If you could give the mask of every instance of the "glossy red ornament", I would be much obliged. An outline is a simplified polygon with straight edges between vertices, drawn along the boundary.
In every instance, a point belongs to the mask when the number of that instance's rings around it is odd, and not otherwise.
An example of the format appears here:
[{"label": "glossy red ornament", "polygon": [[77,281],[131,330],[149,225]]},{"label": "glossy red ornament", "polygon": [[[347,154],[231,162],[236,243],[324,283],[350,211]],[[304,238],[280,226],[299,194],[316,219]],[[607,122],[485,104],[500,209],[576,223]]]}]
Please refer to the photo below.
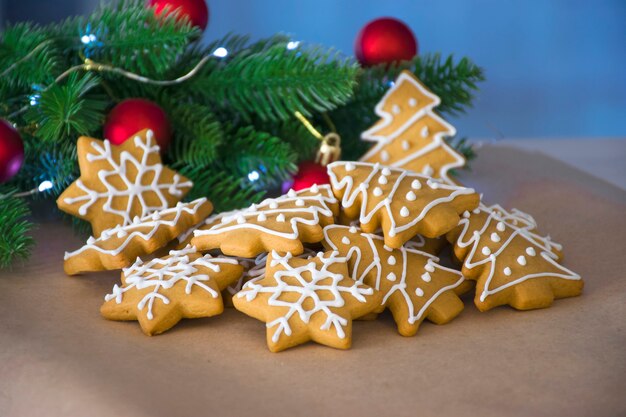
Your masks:
[{"label": "glossy red ornament", "polygon": [[12,178],[19,171],[22,166],[24,158],[24,147],[22,139],[17,130],[8,122],[6,120],[0,119],[0,183],[6,182]]},{"label": "glossy red ornament", "polygon": [[163,12],[165,8],[169,6],[167,13],[168,15],[178,9],[179,9],[179,16],[184,16],[188,17],[192,25],[198,27],[204,31],[208,25],[209,17],[209,10],[205,0],[149,0],[148,4],[150,7],[154,7],[157,15]]},{"label": "glossy red ornament", "polygon": [[293,183],[290,187],[294,190],[297,191],[308,188],[315,184],[320,185],[331,183],[330,182],[326,167],[312,161],[304,161],[298,165],[298,173],[293,178]]},{"label": "glossy red ornament", "polygon": [[134,98],[122,101],[113,108],[108,115],[103,129],[104,137],[116,145],[123,143],[134,134],[144,129],[148,128],[153,131],[162,155],[168,147],[172,136],[170,123],[165,112],[160,106],[153,102],[145,99]]},{"label": "glossy red ornament", "polygon": [[356,38],[355,43],[355,55],[358,61],[364,66],[370,66],[382,63],[389,63],[402,60],[411,60],[418,52],[418,43],[416,38],[411,29],[403,22],[397,19],[388,17],[373,20],[368,23],[361,29]]}]

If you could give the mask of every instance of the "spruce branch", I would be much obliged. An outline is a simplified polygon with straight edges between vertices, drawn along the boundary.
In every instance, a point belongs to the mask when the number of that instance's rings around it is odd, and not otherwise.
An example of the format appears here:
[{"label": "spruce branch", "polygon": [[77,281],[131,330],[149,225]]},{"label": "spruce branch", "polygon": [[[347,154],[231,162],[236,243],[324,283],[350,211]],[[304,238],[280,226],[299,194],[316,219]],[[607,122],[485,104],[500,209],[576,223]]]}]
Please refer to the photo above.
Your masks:
[{"label": "spruce branch", "polygon": [[34,240],[29,233],[33,226],[28,219],[30,215],[30,210],[26,201],[22,198],[14,197],[16,190],[5,186],[0,188],[0,268],[6,268],[10,266],[17,260],[23,260],[27,259],[34,244]]},{"label": "spruce branch", "polygon": [[[278,44],[256,53],[248,53],[233,57],[227,64],[207,66],[194,80],[187,84],[188,92],[197,96],[205,92],[204,98],[209,100],[216,107],[227,107],[239,113],[248,121],[253,114],[264,120],[277,121],[292,118],[295,111],[300,111],[309,116],[313,113],[333,109],[343,104],[351,97],[357,71],[357,67],[346,60],[340,60],[337,55],[317,49],[301,50],[289,50],[282,45]],[[210,96],[205,95],[210,91]]]},{"label": "spruce branch", "polygon": [[[221,160],[219,162],[227,172],[231,172],[233,176],[240,179],[242,187],[252,187],[258,189],[278,184],[287,179],[297,171],[296,163],[298,155],[289,145],[279,138],[258,130],[251,126],[245,126],[237,129],[231,133],[220,149]],[[258,172],[259,178],[255,180],[249,180],[247,175],[254,171]]]},{"label": "spruce branch", "polygon": [[108,103],[103,97],[87,93],[99,85],[99,78],[89,73],[82,75],[72,73],[65,84],[54,84],[48,89],[42,92],[39,104],[28,109],[26,118],[37,126],[36,136],[44,141],[57,142],[61,139],[75,139],[81,135],[87,135],[98,130],[101,126],[104,119],[104,111]]}]

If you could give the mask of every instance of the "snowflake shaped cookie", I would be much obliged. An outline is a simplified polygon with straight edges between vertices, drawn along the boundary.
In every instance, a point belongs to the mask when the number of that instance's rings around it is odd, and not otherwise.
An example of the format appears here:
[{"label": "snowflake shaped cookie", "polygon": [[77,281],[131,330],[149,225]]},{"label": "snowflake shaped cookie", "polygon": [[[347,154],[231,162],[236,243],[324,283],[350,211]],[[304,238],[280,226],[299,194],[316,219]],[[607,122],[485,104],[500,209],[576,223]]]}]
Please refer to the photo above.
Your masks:
[{"label": "snowflake shaped cookie", "polygon": [[192,182],[168,168],[162,165],[158,147],[151,130],[145,130],[136,134],[119,146],[112,145],[107,139],[103,141],[86,137],[80,137],[76,145],[81,176],[65,190],[57,200],[58,206],[61,210],[90,222],[92,226],[94,236],[98,236],[105,230],[118,225],[125,226],[131,224],[134,217],[147,215],[155,211],[174,206],[192,188]]},{"label": "snowflake shaped cookie", "polygon": [[161,333],[171,328],[183,318],[191,318],[208,317],[221,314],[224,308],[220,292],[236,279],[241,273],[242,268],[235,260],[199,254],[190,246],[182,250],[170,252],[169,256],[144,262],[139,258],[131,267],[124,269],[122,276],[122,286],[115,285],[111,294],[105,295],[105,302],[101,308],[102,317],[112,320],[137,320],[145,334],[152,335]]},{"label": "snowflake shaped cookie", "polygon": [[441,103],[441,99],[430,91],[409,71],[404,70],[374,109],[381,119],[369,129],[362,133],[362,140],[374,142],[374,146],[360,159],[365,162],[378,163],[414,171],[429,176],[441,179],[448,183],[455,184],[449,174],[451,170],[464,166],[465,158],[447,144],[444,138],[455,136],[456,129],[439,116],[433,109]]},{"label": "snowflake shaped cookie", "polygon": [[476,281],[476,293],[474,301],[479,310],[484,311],[500,305],[509,305],[517,309],[523,310],[547,307],[551,305],[554,299],[576,296],[581,294],[584,285],[581,277],[558,263],[561,256],[561,246],[536,232],[536,224],[530,216],[518,211],[508,212],[501,207],[481,205],[472,212],[465,212],[458,228],[448,234],[448,239],[454,243],[454,252],[457,258],[463,260],[463,274],[469,279]]},{"label": "snowflake shaped cookie", "polygon": [[446,184],[440,181],[404,170],[368,163],[339,161],[329,165],[328,170],[333,191],[336,197],[341,200],[342,213],[345,218],[358,220],[363,231],[373,234],[381,226],[385,244],[394,248],[400,248],[404,243],[418,234],[434,239],[453,229],[459,222],[461,213],[476,208],[479,203],[479,196],[473,189]]},{"label": "snowflake shaped cookie", "polygon": [[323,243],[327,249],[338,251],[341,256],[345,256],[348,262],[350,276],[354,279],[374,288],[384,295],[377,313],[386,308],[390,310],[397,324],[398,332],[404,336],[411,336],[415,335],[421,322],[426,319],[438,324],[444,324],[455,318],[464,309],[463,302],[457,297],[469,288],[460,272],[439,265],[437,257],[421,251],[404,246],[399,249],[394,249],[385,245],[381,236],[361,232],[358,228],[339,225],[331,225],[324,229],[325,239]]},{"label": "snowflake shaped cookie", "polygon": [[65,254],[64,261],[64,270],[69,275],[73,275],[83,272],[118,269],[129,266],[137,257],[152,253],[164,246],[183,232],[208,216],[212,210],[212,205],[205,197],[188,203],[177,203],[175,207],[155,212],[141,218],[135,217],[129,225],[116,227],[103,231],[98,238],[90,237],[85,245],[80,249]]},{"label": "snowflake shaped cookie", "polygon": [[265,277],[249,281],[233,299],[235,308],[259,320],[266,322],[268,347],[274,353],[306,342],[310,340],[336,348],[347,349],[351,344],[352,320],[371,312],[380,304],[381,294],[370,287],[349,278],[345,258],[338,257],[336,252],[328,252],[307,260],[294,257],[290,254],[280,255],[274,251],[268,257]]},{"label": "snowflake shaped cookie", "polygon": [[208,218],[205,224],[195,231],[191,243],[200,250],[220,249],[226,255],[250,258],[274,250],[281,252],[290,252],[295,255],[301,254],[304,249],[303,243],[316,243],[323,239],[323,226],[334,223],[334,217],[338,211],[337,202],[328,185],[316,186],[296,192],[291,189],[286,195],[273,199],[267,199],[258,204],[254,204],[247,209],[223,213]]}]

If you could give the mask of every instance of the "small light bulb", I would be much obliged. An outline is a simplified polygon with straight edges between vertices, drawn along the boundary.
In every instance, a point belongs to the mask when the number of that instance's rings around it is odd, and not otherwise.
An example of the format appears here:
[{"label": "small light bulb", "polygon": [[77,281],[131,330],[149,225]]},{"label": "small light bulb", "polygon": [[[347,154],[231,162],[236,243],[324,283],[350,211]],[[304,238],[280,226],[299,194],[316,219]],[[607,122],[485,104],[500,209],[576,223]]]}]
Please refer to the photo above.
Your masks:
[{"label": "small light bulb", "polygon": [[255,170],[253,171],[251,171],[248,175],[248,179],[252,182],[259,180],[260,176],[259,172]]},{"label": "small light bulb", "polygon": [[53,187],[53,183],[50,181],[48,180],[44,180],[38,187],[38,191],[41,192],[51,189]]},{"label": "small light bulb", "polygon": [[228,53],[227,49],[223,47],[218,47],[213,53],[214,56],[221,58],[225,57],[229,54]]},{"label": "small light bulb", "polygon": [[90,42],[94,42],[98,39],[97,38],[94,34],[90,34],[89,37]]},{"label": "small light bulb", "polygon": [[89,44],[91,42],[91,38],[90,35],[84,35],[80,37],[82,44]]},{"label": "small light bulb", "polygon": [[297,48],[299,46],[300,42],[298,41],[291,41],[289,42],[288,42],[286,47],[288,50],[292,50]]}]

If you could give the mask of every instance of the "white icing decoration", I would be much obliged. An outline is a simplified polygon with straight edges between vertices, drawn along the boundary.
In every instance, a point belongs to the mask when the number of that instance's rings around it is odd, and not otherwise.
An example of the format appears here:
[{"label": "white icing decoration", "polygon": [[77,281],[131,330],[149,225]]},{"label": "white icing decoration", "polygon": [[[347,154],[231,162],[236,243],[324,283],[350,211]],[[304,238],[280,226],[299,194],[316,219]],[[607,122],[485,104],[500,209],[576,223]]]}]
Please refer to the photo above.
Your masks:
[{"label": "white icing decoration", "polygon": [[159,300],[165,304],[170,304],[170,299],[161,291],[170,289],[179,282],[185,282],[185,294],[190,295],[194,287],[207,292],[214,298],[220,296],[218,292],[206,284],[211,279],[207,274],[198,274],[198,267],[203,267],[215,272],[220,272],[220,264],[226,264],[237,265],[237,261],[233,259],[221,258],[213,258],[209,254],[191,261],[189,255],[197,252],[193,246],[188,246],[181,251],[170,251],[170,257],[165,259],[157,258],[145,263],[139,258],[134,264],[123,271],[123,286],[114,285],[112,293],[105,296],[105,301],[115,300],[118,305],[123,301],[124,294],[132,289],[141,290],[148,288],[152,289],[143,296],[137,305],[139,311],[146,309],[146,317],[150,320],[154,319],[153,309],[155,301]]},{"label": "white icing decoration", "polygon": [[354,170],[355,168],[354,164],[350,162],[347,162],[345,165],[345,170],[349,172]]},{"label": "white icing decoration", "polygon": [[393,105],[392,108],[392,112],[395,114],[399,114],[401,111],[400,107],[397,105]]},{"label": "white icing decoration", "polygon": [[390,273],[386,276],[386,279],[393,282],[394,280],[395,282],[397,278],[395,274],[395,273],[392,272]]},{"label": "white icing decoration", "polygon": [[[396,167],[415,170],[415,166],[422,166],[422,161],[428,161],[431,153],[444,151],[447,157],[436,166],[433,175],[443,179],[450,184],[455,184],[448,174],[451,170],[462,167],[465,163],[464,157],[447,144],[445,138],[456,134],[456,129],[437,114],[433,109],[441,103],[440,98],[428,90],[411,74],[404,72],[395,80],[393,87],[389,89],[375,107],[375,113],[383,119],[361,134],[361,139],[376,143],[360,160],[366,162],[380,160],[391,166]],[[392,159],[383,159],[383,153],[405,140],[416,140],[411,135],[412,129],[416,124],[427,121],[438,127],[434,132],[430,132],[427,126],[422,127],[418,135],[423,144],[414,147],[414,151],[409,153],[400,153]],[[404,89],[418,90],[421,96],[428,97],[421,102],[415,101],[415,107],[410,105],[413,98],[409,99],[409,106],[404,110],[408,117],[400,121],[393,112],[393,103],[397,102],[398,94],[403,94]]]},{"label": "white icing decoration", "polygon": [[391,173],[390,169],[385,167],[381,171],[381,175],[386,176],[391,175]]},{"label": "white icing decoration", "polygon": [[387,263],[390,265],[395,265],[396,263],[396,258],[392,255],[391,254],[388,258]]},{"label": "white icing decoration", "polygon": [[[87,242],[85,246],[73,252],[66,252],[64,258],[65,261],[88,250],[92,250],[106,255],[115,256],[123,252],[127,246],[138,239],[146,241],[150,240],[163,226],[168,228],[176,226],[179,222],[183,214],[195,215],[200,207],[207,202],[206,198],[201,198],[188,203],[177,204],[175,208],[165,209],[160,212],[161,215],[159,220],[153,220],[151,215],[145,216],[132,224],[125,226],[117,226],[111,229],[104,231],[97,239],[92,237]],[[108,240],[115,237],[121,229],[124,233],[124,241],[120,243],[118,247],[111,249],[106,249],[101,246],[106,244]],[[170,217],[173,217],[169,220],[164,220]]]},{"label": "white icing decoration", "polygon": [[420,288],[419,287],[415,289],[415,293],[418,297],[422,297],[424,295],[424,291]]},{"label": "white icing decoration", "polygon": [[[171,182],[166,182],[161,178],[166,168],[159,162],[150,164],[153,155],[159,155],[159,146],[152,145],[154,135],[152,131],[148,130],[144,139],[136,135],[133,139],[135,146],[142,151],[139,159],[127,151],[122,151],[117,159],[113,156],[111,144],[108,140],[90,142],[91,149],[86,152],[86,159],[91,162],[104,161],[110,166],[97,172],[98,178],[106,191],[98,191],[90,189],[80,178],[75,182],[77,188],[85,193],[74,197],[65,197],[63,201],[68,204],[80,204],[77,211],[81,216],[85,216],[92,205],[101,200],[105,200],[101,211],[119,216],[122,220],[118,223],[123,226],[131,224],[133,216],[137,214],[141,217],[145,216],[155,211],[165,209],[169,206],[165,193],[180,198],[184,190],[192,187],[193,183],[189,181],[183,181],[181,176],[174,173]],[[158,196],[158,205],[148,205],[144,198],[144,193]],[[125,188],[111,184],[110,179],[120,179]],[[132,165],[132,177],[128,176],[127,165]],[[126,200],[125,206],[116,208],[122,199]],[[150,178],[150,182],[146,185],[144,178]],[[140,214],[136,212],[138,206],[141,210]]]},{"label": "white icing decoration", "polygon": [[408,141],[404,140],[403,140],[401,144],[403,150],[406,151],[410,149],[410,143]]},{"label": "white icing decoration", "polygon": [[429,273],[427,272],[425,272],[425,273],[421,275],[421,279],[425,282],[429,282],[431,281],[431,277]]},{"label": "white icing decoration", "polygon": [[403,206],[400,211],[400,215],[403,217],[408,217],[410,213],[407,207],[405,206]]},{"label": "white icing decoration", "polygon": [[381,175],[378,179],[378,183],[382,185],[384,185],[388,183],[387,177]]},{"label": "white icing decoration", "polygon": [[381,161],[386,162],[388,161],[390,157],[388,151],[382,151],[381,154]]},{"label": "white icing decoration", "polygon": [[347,245],[351,244],[350,243],[350,241],[348,237],[344,237],[342,240],[342,244],[343,243]]},{"label": "white icing decoration", "polygon": [[434,173],[434,171],[432,167],[428,164],[427,164],[423,167],[422,171],[422,175],[423,174],[427,176],[432,176]]},{"label": "white icing decoration", "polygon": [[[353,163],[361,172],[369,171],[368,175],[362,182],[357,185],[352,175],[346,175],[339,180],[336,172],[341,172],[340,168],[347,163],[343,161],[337,161],[327,165],[332,189],[336,191],[344,189],[341,205],[345,208],[352,207],[360,195],[361,203],[359,219],[361,224],[369,223],[375,214],[380,210],[385,209],[391,222],[387,234],[391,237],[412,227],[419,222],[436,206],[453,201],[457,196],[473,194],[474,189],[445,184],[404,170],[390,168],[392,176],[386,176],[378,175],[383,168],[378,164],[372,164],[360,162]],[[436,198],[424,206],[420,213],[409,217],[405,210],[400,210],[400,217],[409,221],[398,225],[399,220],[391,208],[392,202],[401,183],[410,181],[412,188],[421,187],[420,180],[425,181],[432,187],[436,186],[438,189],[450,191],[449,195]],[[390,178],[393,182],[388,189],[390,190],[386,198],[369,208],[367,191],[359,186],[363,184],[367,185],[376,177],[380,180]],[[406,195],[402,194],[398,197],[401,199]]]},{"label": "white icing decoration", "polygon": [[415,107],[417,104],[417,100],[414,98],[410,98],[408,102],[409,106],[411,107]]},{"label": "white icing decoration", "polygon": [[305,206],[305,204],[304,200],[303,200],[299,198],[295,200],[297,201],[295,202],[296,206],[301,207]]},{"label": "white icing decoration", "polygon": [[522,255],[517,258],[517,263],[518,263],[523,266],[524,266],[528,263],[527,262],[526,258]]},{"label": "white icing decoration", "polygon": [[382,195],[383,193],[382,189],[379,187],[375,187],[373,191],[373,195],[378,197]]},{"label": "white icing decoration", "polygon": [[482,252],[483,255],[488,256],[492,253],[491,252],[490,248],[485,246],[486,247],[483,247],[481,252]]},{"label": "white icing decoration", "polygon": [[529,247],[524,251],[530,256],[536,256],[536,252],[534,248],[533,247]]},{"label": "white icing decoration", "polygon": [[[292,257],[289,253],[283,256],[273,251],[272,256],[274,266],[280,265],[285,269],[277,271],[273,277],[276,282],[275,286],[259,285],[260,280],[256,279],[247,282],[236,296],[250,301],[256,298],[259,293],[271,294],[267,301],[270,306],[288,308],[284,315],[266,324],[268,329],[275,328],[272,338],[273,343],[278,342],[282,334],[289,336],[293,333],[289,321],[296,312],[302,322],[308,324],[312,316],[317,313],[323,313],[326,317],[326,321],[321,325],[320,330],[330,330],[333,326],[337,336],[342,339],[346,337],[344,329],[348,324],[348,320],[330,309],[345,306],[344,294],[348,295],[362,303],[366,302],[366,296],[373,294],[373,289],[362,284],[345,278],[341,275],[328,271],[329,266],[337,262],[345,263],[347,259],[333,256],[327,257],[317,255],[323,261],[323,267],[319,270],[314,262],[298,267],[292,267],[287,261]],[[287,293],[295,293],[301,296],[295,301],[284,301],[281,296]],[[332,298],[327,301],[322,301],[317,292],[332,293]],[[310,300],[314,303],[313,307],[305,309],[304,300]],[[350,280],[350,284],[341,284]]]},{"label": "white icing decoration", "polygon": [[[554,277],[569,280],[581,280],[580,276],[566,268],[556,262],[557,255],[554,251],[561,250],[561,245],[552,242],[549,238],[540,236],[533,231],[536,227],[536,223],[532,217],[518,210],[514,209],[510,212],[497,205],[489,207],[482,204],[475,210],[477,215],[482,212],[488,215],[481,229],[469,234],[470,219],[464,217],[459,224],[462,230],[455,244],[462,249],[471,245],[471,249],[464,262],[464,268],[469,270],[479,267],[489,268],[489,273],[479,298],[483,303],[488,296],[525,281],[533,278]],[[542,271],[537,273],[522,274],[514,279],[499,285],[492,286],[496,270],[500,270],[497,265],[499,255],[505,251],[514,239],[523,239],[535,248],[540,249],[540,257],[551,268],[557,269],[559,272]],[[501,241],[499,248],[487,257],[481,260],[474,260],[477,248],[481,245],[482,237],[494,223],[497,230],[503,233],[508,227],[512,232],[505,241]],[[503,271],[513,272],[507,266]],[[525,256],[522,262],[526,263]]]},{"label": "white icing decoration", "polygon": [[406,195],[406,199],[409,201],[415,201],[417,197],[416,198],[416,194],[412,191],[408,191]]},{"label": "white icing decoration", "polygon": [[491,241],[498,243],[501,239],[499,235],[497,233],[493,232],[490,236]]},{"label": "white icing decoration", "polygon": [[503,271],[503,272],[506,276],[510,276],[512,273],[511,269],[509,267],[505,267]]},{"label": "white icing decoration", "polygon": [[[329,206],[337,203],[328,184],[316,187],[317,191],[313,193],[313,189],[305,189],[292,193],[295,196],[284,195],[275,199],[267,199],[255,205],[254,209],[251,207],[243,210],[222,213],[209,217],[206,221],[204,226],[194,232],[194,236],[217,235],[225,232],[244,228],[258,230],[271,235],[289,239],[297,239],[300,234],[298,227],[299,224],[311,226],[319,225],[321,217],[333,219],[333,213]],[[270,221],[274,214],[277,222],[289,224],[286,231],[284,226],[278,227]],[[298,199],[305,201],[305,207],[293,207]],[[236,223],[237,215],[249,220],[244,224]],[[260,224],[252,223],[256,219]]]},{"label": "white icing decoration", "polygon": [[[382,276],[383,266],[376,242],[381,243],[384,250],[392,253],[397,260],[399,265],[398,269],[401,273],[400,278],[394,274],[394,284],[387,291],[381,304],[384,305],[393,294],[400,293],[407,304],[408,316],[407,320],[411,325],[422,319],[429,306],[443,293],[459,286],[464,282],[464,278],[459,271],[436,264],[438,258],[432,255],[408,246],[404,246],[399,249],[393,249],[384,244],[383,236],[360,232],[356,238],[364,239],[367,243],[366,247],[356,244],[354,238],[352,244],[343,255],[352,262],[350,277],[362,283],[372,270],[376,271],[375,285],[371,285],[377,290],[382,290],[382,278],[389,280],[388,275]],[[413,272],[408,269],[408,254],[417,254],[427,259],[425,267],[427,271],[435,272],[435,269],[445,271],[457,277],[455,281],[438,289],[432,296],[421,305],[416,306],[411,298],[409,291],[414,291],[407,287],[407,276]],[[324,228],[325,241],[332,250],[340,250],[335,241],[348,230],[348,226],[336,225],[329,225]],[[371,253],[375,255],[371,265],[362,265],[364,253]],[[419,297],[423,296],[423,291],[417,287],[415,292]]]}]

